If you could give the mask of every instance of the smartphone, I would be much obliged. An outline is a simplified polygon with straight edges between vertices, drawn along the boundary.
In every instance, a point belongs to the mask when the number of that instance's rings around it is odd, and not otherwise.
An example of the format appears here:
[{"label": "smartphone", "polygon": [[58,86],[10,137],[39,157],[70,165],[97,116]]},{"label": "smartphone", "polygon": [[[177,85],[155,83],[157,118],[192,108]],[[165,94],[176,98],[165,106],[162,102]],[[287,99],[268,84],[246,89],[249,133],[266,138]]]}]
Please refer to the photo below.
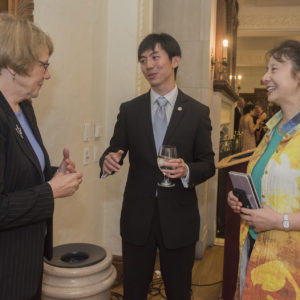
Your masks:
[{"label": "smartphone", "polygon": [[234,188],[233,190],[233,194],[237,197],[242,204],[244,208],[247,208],[251,209],[252,208],[250,203],[244,190],[238,189],[239,188]]}]

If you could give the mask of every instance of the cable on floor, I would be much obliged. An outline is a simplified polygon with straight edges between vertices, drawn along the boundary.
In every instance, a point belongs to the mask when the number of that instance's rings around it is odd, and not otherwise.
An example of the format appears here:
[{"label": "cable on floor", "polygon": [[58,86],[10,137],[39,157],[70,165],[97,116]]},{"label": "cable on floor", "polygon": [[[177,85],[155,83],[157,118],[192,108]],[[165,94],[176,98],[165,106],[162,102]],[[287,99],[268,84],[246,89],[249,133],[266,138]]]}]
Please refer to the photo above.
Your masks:
[{"label": "cable on floor", "polygon": [[113,291],[111,291],[111,300],[119,300],[123,299],[123,295]]},{"label": "cable on floor", "polygon": [[160,278],[155,278],[157,279],[153,279],[150,285],[148,294],[155,296],[160,295],[162,298],[167,299],[166,295],[165,294],[165,288],[163,282],[164,281]]},{"label": "cable on floor", "polygon": [[[157,296],[160,295],[162,298],[167,299],[166,295],[165,294],[165,290],[163,282],[164,281],[160,278],[156,278],[158,279],[153,279],[151,283],[150,283],[148,295],[149,294],[153,296]],[[192,286],[199,287],[204,287],[217,285],[223,283],[222,279],[221,281],[213,282],[214,283],[200,284],[192,283]],[[123,299],[123,295],[120,294],[115,292],[112,292],[111,295],[111,300],[119,300]]]}]

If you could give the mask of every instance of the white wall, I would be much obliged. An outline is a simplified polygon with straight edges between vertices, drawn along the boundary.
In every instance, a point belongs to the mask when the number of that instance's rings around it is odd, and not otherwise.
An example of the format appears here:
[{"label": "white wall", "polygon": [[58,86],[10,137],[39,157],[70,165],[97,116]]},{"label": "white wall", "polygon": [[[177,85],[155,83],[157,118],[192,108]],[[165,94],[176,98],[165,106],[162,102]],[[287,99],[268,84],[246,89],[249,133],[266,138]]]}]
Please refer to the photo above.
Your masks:
[{"label": "white wall", "polygon": [[[136,83],[137,54],[138,0],[123,0],[121,1],[109,1],[108,8],[108,48],[107,99],[106,113],[107,117],[106,125],[107,131],[106,146],[111,138],[119,109],[120,104],[135,97]],[[128,167],[127,158],[120,172],[105,179],[106,195],[106,200],[104,209],[105,231],[104,235],[105,245],[113,251],[113,254],[121,255],[120,218],[124,187],[126,182]]]},{"label": "white wall", "polygon": [[264,88],[265,86],[261,84],[261,80],[266,71],[266,66],[260,67],[262,66],[252,67],[242,67],[242,66],[237,68],[237,73],[242,75],[243,77],[240,86],[240,93],[254,93],[256,87],[257,88]]},{"label": "white wall", "polygon": [[[153,0],[35,0],[34,20],[52,37],[56,49],[50,60],[50,72],[53,78],[45,84],[38,99],[34,103],[40,128],[47,148],[54,164],[59,164],[63,146],[70,147],[72,158],[77,162],[77,168],[84,173],[84,181],[79,191],[72,197],[56,200],[54,223],[54,244],[62,244],[72,242],[86,242],[95,243],[109,248],[113,254],[121,255],[121,243],[119,223],[124,187],[127,178],[128,164],[126,159],[121,172],[105,179],[99,179],[99,171],[98,160],[93,162],[93,150],[96,146],[100,154],[105,150],[112,135],[120,104],[136,96],[136,92],[144,92],[147,87],[141,81],[137,59],[137,47],[141,39],[152,30]],[[182,45],[184,55],[178,77],[179,86],[211,108],[212,122],[214,126],[214,105],[212,97],[212,81],[210,65],[210,55],[214,48],[216,1],[193,0],[193,7],[182,5],[193,13],[193,19],[197,24],[197,34],[193,34],[194,39],[187,38],[183,29],[175,34],[167,26],[174,22],[170,19],[162,28],[174,35]],[[199,188],[199,201],[203,232],[197,252],[197,257],[201,256],[207,244],[213,243],[215,232],[216,180],[212,179]],[[103,137],[96,139],[91,135],[88,142],[83,141],[83,123],[97,123],[103,127]],[[195,47],[197,50],[197,67],[191,68],[189,57]],[[88,165],[82,165],[84,147],[90,150],[90,160]],[[192,21],[190,17],[186,17],[187,24]],[[217,143],[213,137],[215,149]],[[189,75],[193,69],[193,77]],[[166,15],[170,12],[167,8]]]},{"label": "white wall", "polygon": [[[120,214],[124,187],[127,175],[128,165],[127,160],[120,173],[105,179],[99,179],[98,159],[109,144],[118,112],[120,103],[135,97],[137,86],[137,44],[152,28],[152,0],[35,0],[34,18],[36,23],[53,38],[55,51],[50,60],[51,65],[49,69],[52,76],[51,80],[45,83],[38,99],[34,103],[40,129],[53,164],[59,164],[63,146],[69,146],[72,159],[76,161],[77,169],[83,172],[84,180],[78,192],[67,199],[57,199],[55,204],[54,227],[54,241],[56,245],[72,242],[86,242],[95,243],[109,248],[113,254],[121,255],[121,243],[119,227]],[[91,126],[96,123],[102,126],[103,137],[95,139],[91,127],[89,142],[83,142],[83,127],[86,122]],[[90,152],[90,160],[88,165],[83,165],[83,149],[88,148]],[[99,150],[97,161],[93,160],[94,146]]]},{"label": "white wall", "polygon": [[[91,135],[88,142],[83,142],[83,124],[96,122],[105,127],[106,111],[107,87],[107,1],[91,0],[86,1],[78,0],[35,0],[34,18],[36,23],[51,36],[55,47],[54,53],[50,59],[51,64],[49,70],[52,77],[43,87],[38,99],[34,100],[34,104],[41,132],[53,164],[58,165],[62,157],[62,148],[67,145],[70,149],[71,157],[76,163],[77,169],[83,172],[84,180],[79,191],[74,196],[63,199],[56,199],[55,203],[54,226],[54,244],[61,244],[72,242],[88,242],[103,245],[104,235],[104,185],[99,179],[99,172],[98,161],[93,162],[93,147],[97,146],[100,152],[104,150],[106,140],[102,138],[94,139]],[[85,147],[89,148],[91,157],[88,165],[83,166],[83,151]]]}]

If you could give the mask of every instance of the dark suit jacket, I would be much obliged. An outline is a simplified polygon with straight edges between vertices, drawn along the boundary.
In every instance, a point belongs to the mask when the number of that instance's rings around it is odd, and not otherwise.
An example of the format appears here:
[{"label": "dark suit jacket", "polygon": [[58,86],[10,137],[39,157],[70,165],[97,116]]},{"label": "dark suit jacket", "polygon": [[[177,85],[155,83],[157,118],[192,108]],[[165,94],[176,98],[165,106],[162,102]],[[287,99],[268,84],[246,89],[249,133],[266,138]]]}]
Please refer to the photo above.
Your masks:
[{"label": "dark suit jacket", "polygon": [[239,131],[239,127],[240,119],[242,115],[239,110],[238,107],[235,107],[234,120],[234,131]]},{"label": "dark suit jacket", "polygon": [[164,242],[167,248],[174,249],[189,245],[197,241],[199,237],[200,220],[195,185],[203,182],[215,174],[214,155],[211,142],[211,126],[208,107],[191,98],[179,90],[178,96],[175,105],[164,140],[164,144],[176,145],[179,158],[183,158],[189,167],[190,175],[189,188],[184,188],[180,179],[175,180],[176,186],[172,188],[161,188],[156,185],[162,180],[163,176],[157,165],[157,157],[151,118],[150,92],[149,92],[121,105],[110,146],[104,153],[100,161],[100,167],[102,168],[104,158],[107,153],[121,149],[125,151],[124,157],[128,150],[130,166],[124,196],[121,217],[121,236],[126,241],[138,245],[143,245],[146,241],[150,230],[157,190],[159,214]]},{"label": "dark suit jacket", "polygon": [[16,126],[21,127],[13,111],[0,91],[0,217],[0,299],[11,300],[22,300],[29,299],[35,294],[41,279],[43,268],[43,258],[44,252],[49,259],[52,254],[52,218],[54,206],[54,202],[52,190],[49,184],[45,182],[52,177],[53,170],[50,166],[48,155],[43,145],[31,103],[24,100],[20,105],[30,125],[33,132],[45,155],[46,168],[43,174],[37,157],[24,133],[22,135],[17,132]]}]

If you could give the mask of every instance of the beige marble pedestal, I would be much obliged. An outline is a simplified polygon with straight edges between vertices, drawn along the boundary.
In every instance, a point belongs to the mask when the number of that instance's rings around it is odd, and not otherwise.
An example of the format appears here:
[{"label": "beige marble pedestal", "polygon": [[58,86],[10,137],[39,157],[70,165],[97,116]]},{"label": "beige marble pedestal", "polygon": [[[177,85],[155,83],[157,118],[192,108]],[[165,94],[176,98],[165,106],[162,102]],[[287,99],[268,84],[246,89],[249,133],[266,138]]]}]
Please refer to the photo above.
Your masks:
[{"label": "beige marble pedestal", "polygon": [[106,257],[98,263],[90,266],[79,268],[63,268],[50,265],[46,263],[44,265],[44,270],[42,292],[42,300],[48,300],[73,299],[96,300],[110,300],[110,289],[116,278],[116,271],[112,263],[112,255],[106,248]]}]

